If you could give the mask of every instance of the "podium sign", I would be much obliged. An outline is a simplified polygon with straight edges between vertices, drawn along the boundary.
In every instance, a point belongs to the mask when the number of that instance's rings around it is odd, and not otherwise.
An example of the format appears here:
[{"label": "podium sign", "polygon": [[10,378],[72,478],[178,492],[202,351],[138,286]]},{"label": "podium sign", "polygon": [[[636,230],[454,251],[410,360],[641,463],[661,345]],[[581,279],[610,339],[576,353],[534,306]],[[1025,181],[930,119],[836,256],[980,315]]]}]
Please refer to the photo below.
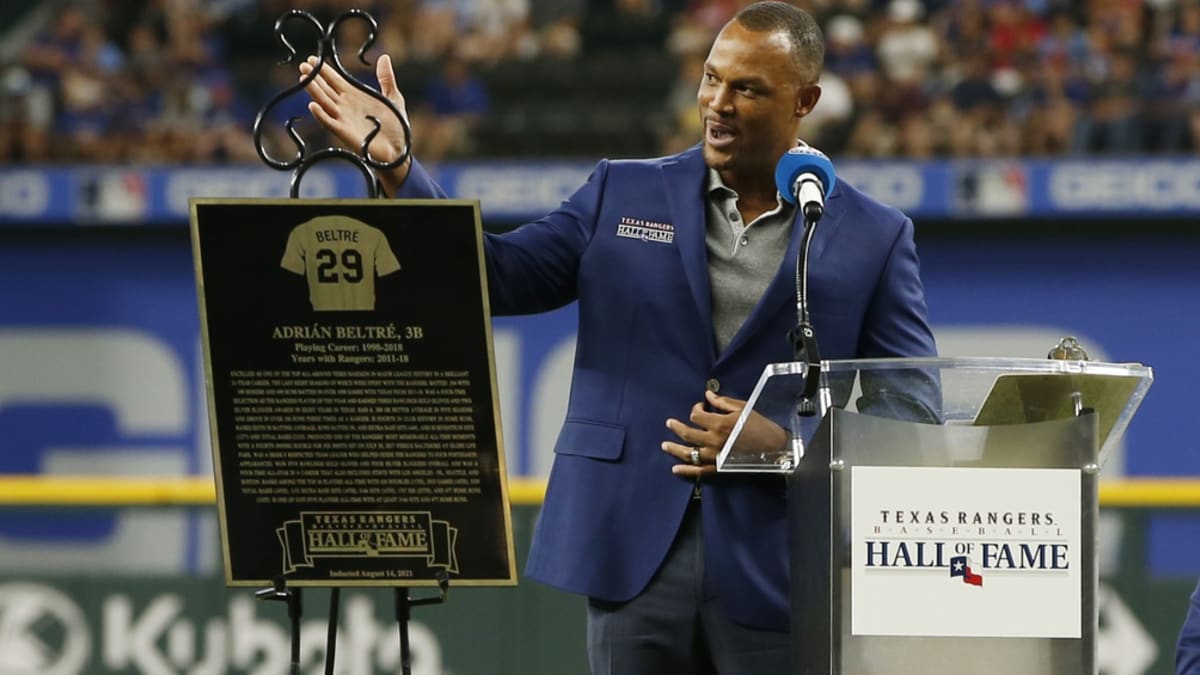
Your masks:
[{"label": "podium sign", "polygon": [[1081,473],[1070,469],[1022,468],[899,467],[862,465],[850,467],[852,635],[1074,638],[1081,637]]},{"label": "podium sign", "polygon": [[[912,358],[825,361],[820,371],[819,416],[798,416],[807,369],[804,363],[768,364],[717,461],[720,471],[771,473],[787,475],[794,673],[809,675],[873,675],[898,672],[931,675],[1093,675],[1097,660],[1097,567],[1098,487],[1101,469],[1144,398],[1152,380],[1152,370],[1142,365],[1053,360]],[[749,422],[774,424],[792,434],[786,449],[754,447],[756,436],[739,436]]]},{"label": "podium sign", "polygon": [[442,572],[457,586],[516,584],[514,551],[500,423],[478,208],[475,202],[444,200],[194,200],[190,206],[226,582],[233,586],[262,586],[281,576],[292,586],[433,586]]}]

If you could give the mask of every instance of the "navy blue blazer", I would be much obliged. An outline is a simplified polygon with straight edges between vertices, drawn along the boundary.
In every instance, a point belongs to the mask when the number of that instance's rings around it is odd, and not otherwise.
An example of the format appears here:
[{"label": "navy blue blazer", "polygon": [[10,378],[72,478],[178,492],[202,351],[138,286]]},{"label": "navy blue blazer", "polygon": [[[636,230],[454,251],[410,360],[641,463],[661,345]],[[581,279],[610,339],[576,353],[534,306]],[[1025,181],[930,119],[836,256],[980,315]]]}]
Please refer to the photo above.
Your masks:
[{"label": "navy blue blazer", "polygon": [[1200,583],[1189,598],[1189,606],[1185,621],[1181,628],[1178,639],[1176,653],[1176,675],[1200,675]]},{"label": "navy blue blazer", "polygon": [[[504,235],[488,235],[485,242],[491,307],[496,314],[538,313],[578,300],[579,325],[571,393],[526,571],[528,577],[566,590],[609,601],[626,601],[644,589],[668,552],[692,495],[692,481],[670,473],[677,460],[660,449],[662,440],[676,440],[664,423],[670,417],[686,420],[692,405],[702,400],[707,381],[716,379],[721,394],[746,400],[766,364],[793,359],[786,335],[795,322],[794,272],[802,224],[795,226],[784,262],[751,315],[722,354],[715,348],[705,236],[707,169],[698,146],[663,159],[601,161],[587,182],[554,212]],[[810,259],[810,315],[825,359],[935,355],[909,218],[838,180],[812,244]],[[785,483],[778,476],[740,475],[706,479],[702,504],[706,582],[731,618],[745,625],[781,630],[789,628],[788,568]],[[416,161],[398,197],[445,196]]]}]

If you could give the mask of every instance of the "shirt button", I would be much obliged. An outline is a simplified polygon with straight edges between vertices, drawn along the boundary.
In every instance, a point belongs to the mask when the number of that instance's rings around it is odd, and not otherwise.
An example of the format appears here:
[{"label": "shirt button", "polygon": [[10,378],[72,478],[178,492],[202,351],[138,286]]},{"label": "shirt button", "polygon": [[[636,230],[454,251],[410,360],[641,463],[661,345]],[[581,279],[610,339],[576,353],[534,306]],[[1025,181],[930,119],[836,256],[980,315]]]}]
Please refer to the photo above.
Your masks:
[{"label": "shirt button", "polygon": [[744,236],[743,236],[740,241],[741,245],[744,246],[748,245],[749,241],[748,237]]},{"label": "shirt button", "polygon": [[729,219],[735,222],[740,220],[740,214],[736,211],[731,211],[729,214]]},{"label": "shirt button", "polygon": [[713,378],[709,378],[706,383],[706,389],[714,393],[719,393],[720,384],[719,380]]}]

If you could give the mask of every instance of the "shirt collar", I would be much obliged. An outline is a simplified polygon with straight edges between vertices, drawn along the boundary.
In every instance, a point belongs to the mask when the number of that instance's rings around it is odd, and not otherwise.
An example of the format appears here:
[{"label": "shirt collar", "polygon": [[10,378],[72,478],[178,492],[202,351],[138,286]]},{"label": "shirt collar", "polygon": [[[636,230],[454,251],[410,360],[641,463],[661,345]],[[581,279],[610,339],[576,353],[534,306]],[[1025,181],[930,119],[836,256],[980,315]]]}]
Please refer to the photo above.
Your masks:
[{"label": "shirt collar", "polygon": [[737,193],[726,185],[721,178],[718,171],[710,167],[707,171],[707,193],[711,198],[722,199],[736,197]]},{"label": "shirt collar", "polygon": [[[721,178],[718,171],[710,167],[707,170],[707,186],[706,193],[710,198],[717,199],[725,199],[738,196],[736,191],[726,185]],[[782,196],[777,192],[776,198],[780,208],[785,206]],[[809,147],[807,143],[801,139],[796,139],[796,143],[797,147]]]},{"label": "shirt collar", "polygon": [[[733,199],[738,197],[736,191],[726,185],[721,178],[718,171],[709,167],[706,194],[713,200],[720,200]],[[776,195],[777,207],[762,215],[771,215],[782,212],[788,205],[777,191]]]}]

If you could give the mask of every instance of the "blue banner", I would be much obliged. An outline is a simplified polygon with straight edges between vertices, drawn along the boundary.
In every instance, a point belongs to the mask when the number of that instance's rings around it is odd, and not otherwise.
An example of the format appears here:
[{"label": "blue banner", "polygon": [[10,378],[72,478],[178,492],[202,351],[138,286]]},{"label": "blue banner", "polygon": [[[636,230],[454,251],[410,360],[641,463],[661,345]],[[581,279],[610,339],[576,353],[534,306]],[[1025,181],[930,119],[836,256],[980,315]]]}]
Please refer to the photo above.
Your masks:
[{"label": "blue banner", "polygon": [[[1184,217],[1200,214],[1200,160],[1187,158],[1108,160],[992,160],[920,162],[891,161],[848,161],[837,164],[839,177],[917,219],[1055,218]],[[189,197],[288,197],[291,174],[262,167],[81,167],[0,167],[0,223],[15,224],[175,224],[187,222]],[[584,182],[595,164],[593,162],[476,162],[431,166],[432,173],[453,198],[479,199],[484,217],[490,223],[513,224],[537,218],[556,207]],[[301,187],[302,197],[361,197],[367,193],[361,173],[341,163],[317,167],[305,174]]]}]

